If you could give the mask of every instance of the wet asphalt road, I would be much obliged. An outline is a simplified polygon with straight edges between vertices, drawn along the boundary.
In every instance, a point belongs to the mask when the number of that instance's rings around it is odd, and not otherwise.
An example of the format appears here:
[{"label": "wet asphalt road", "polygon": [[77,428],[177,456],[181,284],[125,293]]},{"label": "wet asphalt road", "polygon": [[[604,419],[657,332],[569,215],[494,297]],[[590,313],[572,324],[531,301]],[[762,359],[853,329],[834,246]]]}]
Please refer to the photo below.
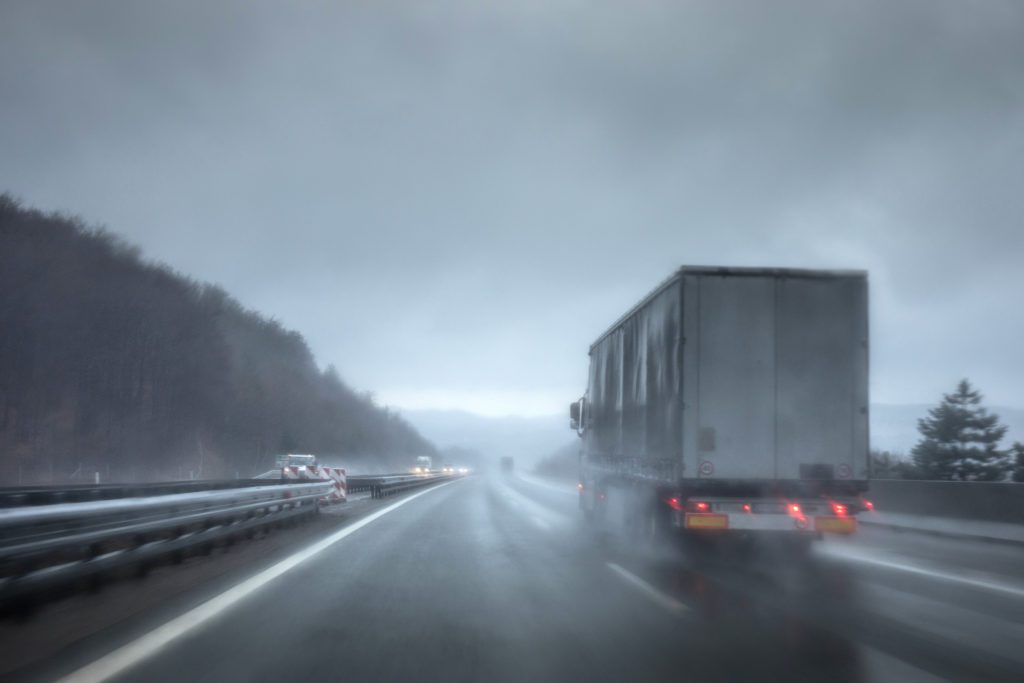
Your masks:
[{"label": "wet asphalt road", "polygon": [[[865,529],[855,538],[825,541],[806,562],[780,552],[710,561],[672,546],[652,547],[597,535],[578,519],[572,484],[497,475],[471,477],[428,490],[293,567],[196,627],[182,627],[181,635],[131,667],[113,670],[117,681],[626,681],[825,681],[1024,680],[1024,548]],[[186,606],[165,605],[166,615],[105,641],[84,662],[142,635]],[[49,672],[67,671],[72,664],[55,659]]]}]

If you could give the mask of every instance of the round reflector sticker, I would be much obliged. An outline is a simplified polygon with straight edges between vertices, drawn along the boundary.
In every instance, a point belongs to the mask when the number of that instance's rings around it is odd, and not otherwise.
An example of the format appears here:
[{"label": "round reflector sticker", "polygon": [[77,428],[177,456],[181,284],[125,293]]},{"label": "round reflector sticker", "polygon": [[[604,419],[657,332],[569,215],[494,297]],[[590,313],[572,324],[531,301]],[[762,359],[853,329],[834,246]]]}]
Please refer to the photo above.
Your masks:
[{"label": "round reflector sticker", "polygon": [[699,473],[703,476],[710,476],[714,473],[714,468],[713,464],[709,461],[702,461],[699,467]]},{"label": "round reflector sticker", "polygon": [[850,478],[852,471],[849,465],[844,463],[839,465],[837,469],[837,473],[839,477],[845,479]]}]

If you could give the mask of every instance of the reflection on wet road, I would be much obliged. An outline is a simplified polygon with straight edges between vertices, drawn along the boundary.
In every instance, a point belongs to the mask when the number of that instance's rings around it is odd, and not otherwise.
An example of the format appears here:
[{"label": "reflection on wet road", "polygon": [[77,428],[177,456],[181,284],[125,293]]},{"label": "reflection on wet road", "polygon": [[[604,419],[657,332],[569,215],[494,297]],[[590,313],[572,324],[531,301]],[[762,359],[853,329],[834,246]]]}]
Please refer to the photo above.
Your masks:
[{"label": "reflection on wet road", "polygon": [[825,541],[808,558],[776,548],[711,557],[666,544],[656,546],[597,534],[578,518],[573,484],[498,474],[475,476],[426,492],[321,549],[147,656],[108,673],[123,681],[325,680],[562,681],[776,680],[839,681],[1019,680],[1024,669],[1024,575],[1021,549],[864,529],[856,538]]}]

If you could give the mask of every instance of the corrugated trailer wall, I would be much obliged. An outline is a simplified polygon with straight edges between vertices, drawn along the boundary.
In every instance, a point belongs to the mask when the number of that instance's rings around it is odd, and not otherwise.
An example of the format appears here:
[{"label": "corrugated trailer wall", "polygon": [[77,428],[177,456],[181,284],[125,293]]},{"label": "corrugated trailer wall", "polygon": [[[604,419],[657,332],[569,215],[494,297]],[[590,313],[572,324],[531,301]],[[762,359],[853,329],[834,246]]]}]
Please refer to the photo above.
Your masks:
[{"label": "corrugated trailer wall", "polygon": [[659,292],[623,320],[591,348],[587,442],[588,458],[613,462],[619,469],[655,470],[675,474],[682,455],[681,356],[681,300],[680,283],[677,278],[665,284]]}]

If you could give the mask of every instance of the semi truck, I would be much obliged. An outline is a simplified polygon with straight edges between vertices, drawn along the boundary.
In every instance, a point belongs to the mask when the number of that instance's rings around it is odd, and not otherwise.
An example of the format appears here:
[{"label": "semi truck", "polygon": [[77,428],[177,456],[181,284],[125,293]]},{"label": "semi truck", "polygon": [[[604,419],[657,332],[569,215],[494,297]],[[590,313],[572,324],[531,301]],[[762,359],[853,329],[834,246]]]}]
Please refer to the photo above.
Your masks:
[{"label": "semi truck", "polygon": [[606,528],[647,535],[679,534],[688,539],[731,538],[790,538],[802,545],[827,533],[850,534],[857,530],[856,515],[872,506],[866,499],[868,472],[868,276],[862,271],[716,267],[682,267],[618,320],[591,345],[586,395],[570,405],[570,425],[583,438],[580,452],[579,505],[585,517]]}]

